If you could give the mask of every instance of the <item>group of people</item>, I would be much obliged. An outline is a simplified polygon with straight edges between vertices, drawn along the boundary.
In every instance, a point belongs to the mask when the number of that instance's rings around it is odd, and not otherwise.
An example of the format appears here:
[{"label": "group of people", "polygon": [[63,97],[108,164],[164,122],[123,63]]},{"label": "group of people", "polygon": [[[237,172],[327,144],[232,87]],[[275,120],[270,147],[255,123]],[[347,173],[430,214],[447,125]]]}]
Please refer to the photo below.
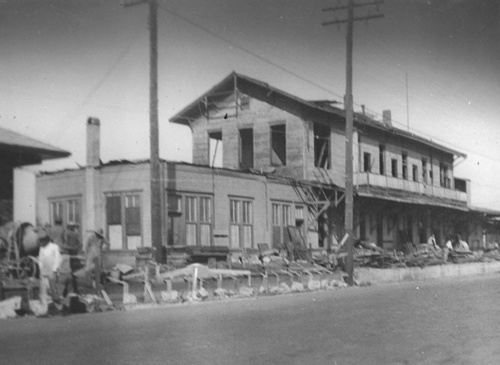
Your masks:
[{"label": "group of people", "polygon": [[67,228],[63,226],[62,220],[56,219],[54,227],[46,227],[38,231],[38,241],[40,246],[38,258],[38,262],[40,274],[40,300],[43,306],[47,304],[49,294],[55,304],[61,301],[60,289],[64,288],[62,292],[62,297],[66,297],[69,291],[70,284],[74,293],[78,295],[78,279],[83,278],[88,279],[98,264],[100,269],[101,250],[109,248],[109,244],[105,238],[102,229],[97,231],[93,231],[83,247],[84,261],[83,264],[79,254],[82,250],[79,233],[77,227],[71,226]]},{"label": "group of people", "polygon": [[[454,251],[468,251],[470,250],[468,245],[466,241],[461,240],[461,236],[457,234],[453,234],[448,236],[445,244],[443,248],[444,249],[448,249]],[[430,247],[435,248],[440,248],[437,243],[436,238],[434,234],[432,234],[429,238],[427,243]]]}]

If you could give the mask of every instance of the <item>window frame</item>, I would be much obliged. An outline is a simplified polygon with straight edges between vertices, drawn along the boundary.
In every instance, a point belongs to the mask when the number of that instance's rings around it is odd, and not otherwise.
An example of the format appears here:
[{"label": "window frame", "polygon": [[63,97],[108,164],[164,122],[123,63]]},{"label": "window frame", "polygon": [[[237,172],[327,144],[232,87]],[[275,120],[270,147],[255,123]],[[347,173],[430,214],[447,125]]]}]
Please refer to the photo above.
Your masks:
[{"label": "window frame", "polygon": [[[230,209],[229,213],[229,248],[254,248],[255,244],[254,221],[254,199],[246,197],[233,196],[229,196],[229,205]],[[250,227],[250,244],[245,245],[244,236],[247,227]],[[233,242],[232,228],[237,226],[239,242]]]},{"label": "window frame", "polygon": [[379,144],[379,174],[381,175],[385,175],[386,173],[385,165],[386,155],[386,146],[383,144]]},{"label": "window frame", "polygon": [[[144,247],[144,229],[142,220],[143,220],[144,209],[143,198],[143,191],[139,190],[129,190],[127,191],[118,191],[108,192],[104,194],[105,200],[105,223],[107,236],[110,240],[110,226],[121,226],[121,247],[113,250],[136,250],[133,248],[128,248],[128,237],[140,237],[140,243],[135,247]],[[119,221],[115,219],[110,220],[110,208],[108,208],[108,199],[116,199],[120,202]],[[135,219],[135,216],[138,216],[138,222],[131,223],[129,219]],[[138,209],[138,214],[134,214],[133,209]],[[135,229],[130,228],[135,224],[139,227]]]},{"label": "window frame", "polygon": [[408,172],[408,153],[406,152],[402,152],[402,177],[403,179],[408,180],[409,175]]},{"label": "window frame", "polygon": [[[271,124],[269,128],[270,134],[270,164],[273,166],[287,166],[287,129],[286,122],[281,122],[279,123]],[[278,148],[273,147],[279,142],[283,142],[283,146],[279,146],[279,151],[275,152]],[[282,133],[283,137],[280,137]],[[276,141],[277,138],[280,141]]]},{"label": "window frame", "polygon": [[372,173],[371,172],[372,168],[371,157],[371,153],[369,152],[364,151],[363,154],[363,168],[364,172]]}]

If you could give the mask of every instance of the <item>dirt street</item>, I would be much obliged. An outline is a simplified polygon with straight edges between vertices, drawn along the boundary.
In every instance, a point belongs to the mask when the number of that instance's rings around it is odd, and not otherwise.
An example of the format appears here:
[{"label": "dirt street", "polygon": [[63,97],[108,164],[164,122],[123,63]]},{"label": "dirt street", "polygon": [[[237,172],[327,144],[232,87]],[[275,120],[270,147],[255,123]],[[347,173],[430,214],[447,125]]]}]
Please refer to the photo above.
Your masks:
[{"label": "dirt street", "polygon": [[500,274],[421,283],[391,285],[243,300],[174,306],[160,309],[78,315],[61,318],[8,320],[0,322],[1,364],[228,364],[491,364],[500,363]]}]

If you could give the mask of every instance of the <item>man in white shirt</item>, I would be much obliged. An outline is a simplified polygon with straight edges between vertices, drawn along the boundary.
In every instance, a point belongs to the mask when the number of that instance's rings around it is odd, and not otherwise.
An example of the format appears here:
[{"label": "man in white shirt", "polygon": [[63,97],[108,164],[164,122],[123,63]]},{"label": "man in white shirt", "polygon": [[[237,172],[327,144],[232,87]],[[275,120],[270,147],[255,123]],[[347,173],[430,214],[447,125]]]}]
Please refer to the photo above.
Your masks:
[{"label": "man in white shirt", "polygon": [[47,305],[47,291],[50,290],[52,301],[57,302],[60,300],[57,286],[57,279],[58,271],[62,262],[59,246],[51,241],[49,235],[43,230],[39,232],[39,241],[40,247],[38,259],[40,274],[40,300],[43,306]]}]

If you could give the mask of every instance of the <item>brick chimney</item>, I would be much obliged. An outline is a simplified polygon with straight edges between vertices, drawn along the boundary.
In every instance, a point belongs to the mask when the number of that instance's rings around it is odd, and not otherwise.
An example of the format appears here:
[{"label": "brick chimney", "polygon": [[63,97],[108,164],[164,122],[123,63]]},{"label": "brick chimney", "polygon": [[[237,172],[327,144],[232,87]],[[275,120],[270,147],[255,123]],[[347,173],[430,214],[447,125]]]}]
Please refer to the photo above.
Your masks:
[{"label": "brick chimney", "polygon": [[86,221],[84,225],[84,230],[95,230],[105,227],[100,227],[101,208],[100,173],[100,121],[96,118],[89,117],[87,120],[87,131],[86,148],[87,160],[85,172],[85,203]]},{"label": "brick chimney", "polygon": [[391,110],[383,110],[382,115],[382,121],[384,125],[388,127],[392,127],[392,123]]},{"label": "brick chimney", "polygon": [[89,117],[87,120],[87,135],[86,144],[87,152],[86,150],[87,157],[87,161],[86,163],[87,167],[98,167],[100,164],[100,122],[98,118]]}]

